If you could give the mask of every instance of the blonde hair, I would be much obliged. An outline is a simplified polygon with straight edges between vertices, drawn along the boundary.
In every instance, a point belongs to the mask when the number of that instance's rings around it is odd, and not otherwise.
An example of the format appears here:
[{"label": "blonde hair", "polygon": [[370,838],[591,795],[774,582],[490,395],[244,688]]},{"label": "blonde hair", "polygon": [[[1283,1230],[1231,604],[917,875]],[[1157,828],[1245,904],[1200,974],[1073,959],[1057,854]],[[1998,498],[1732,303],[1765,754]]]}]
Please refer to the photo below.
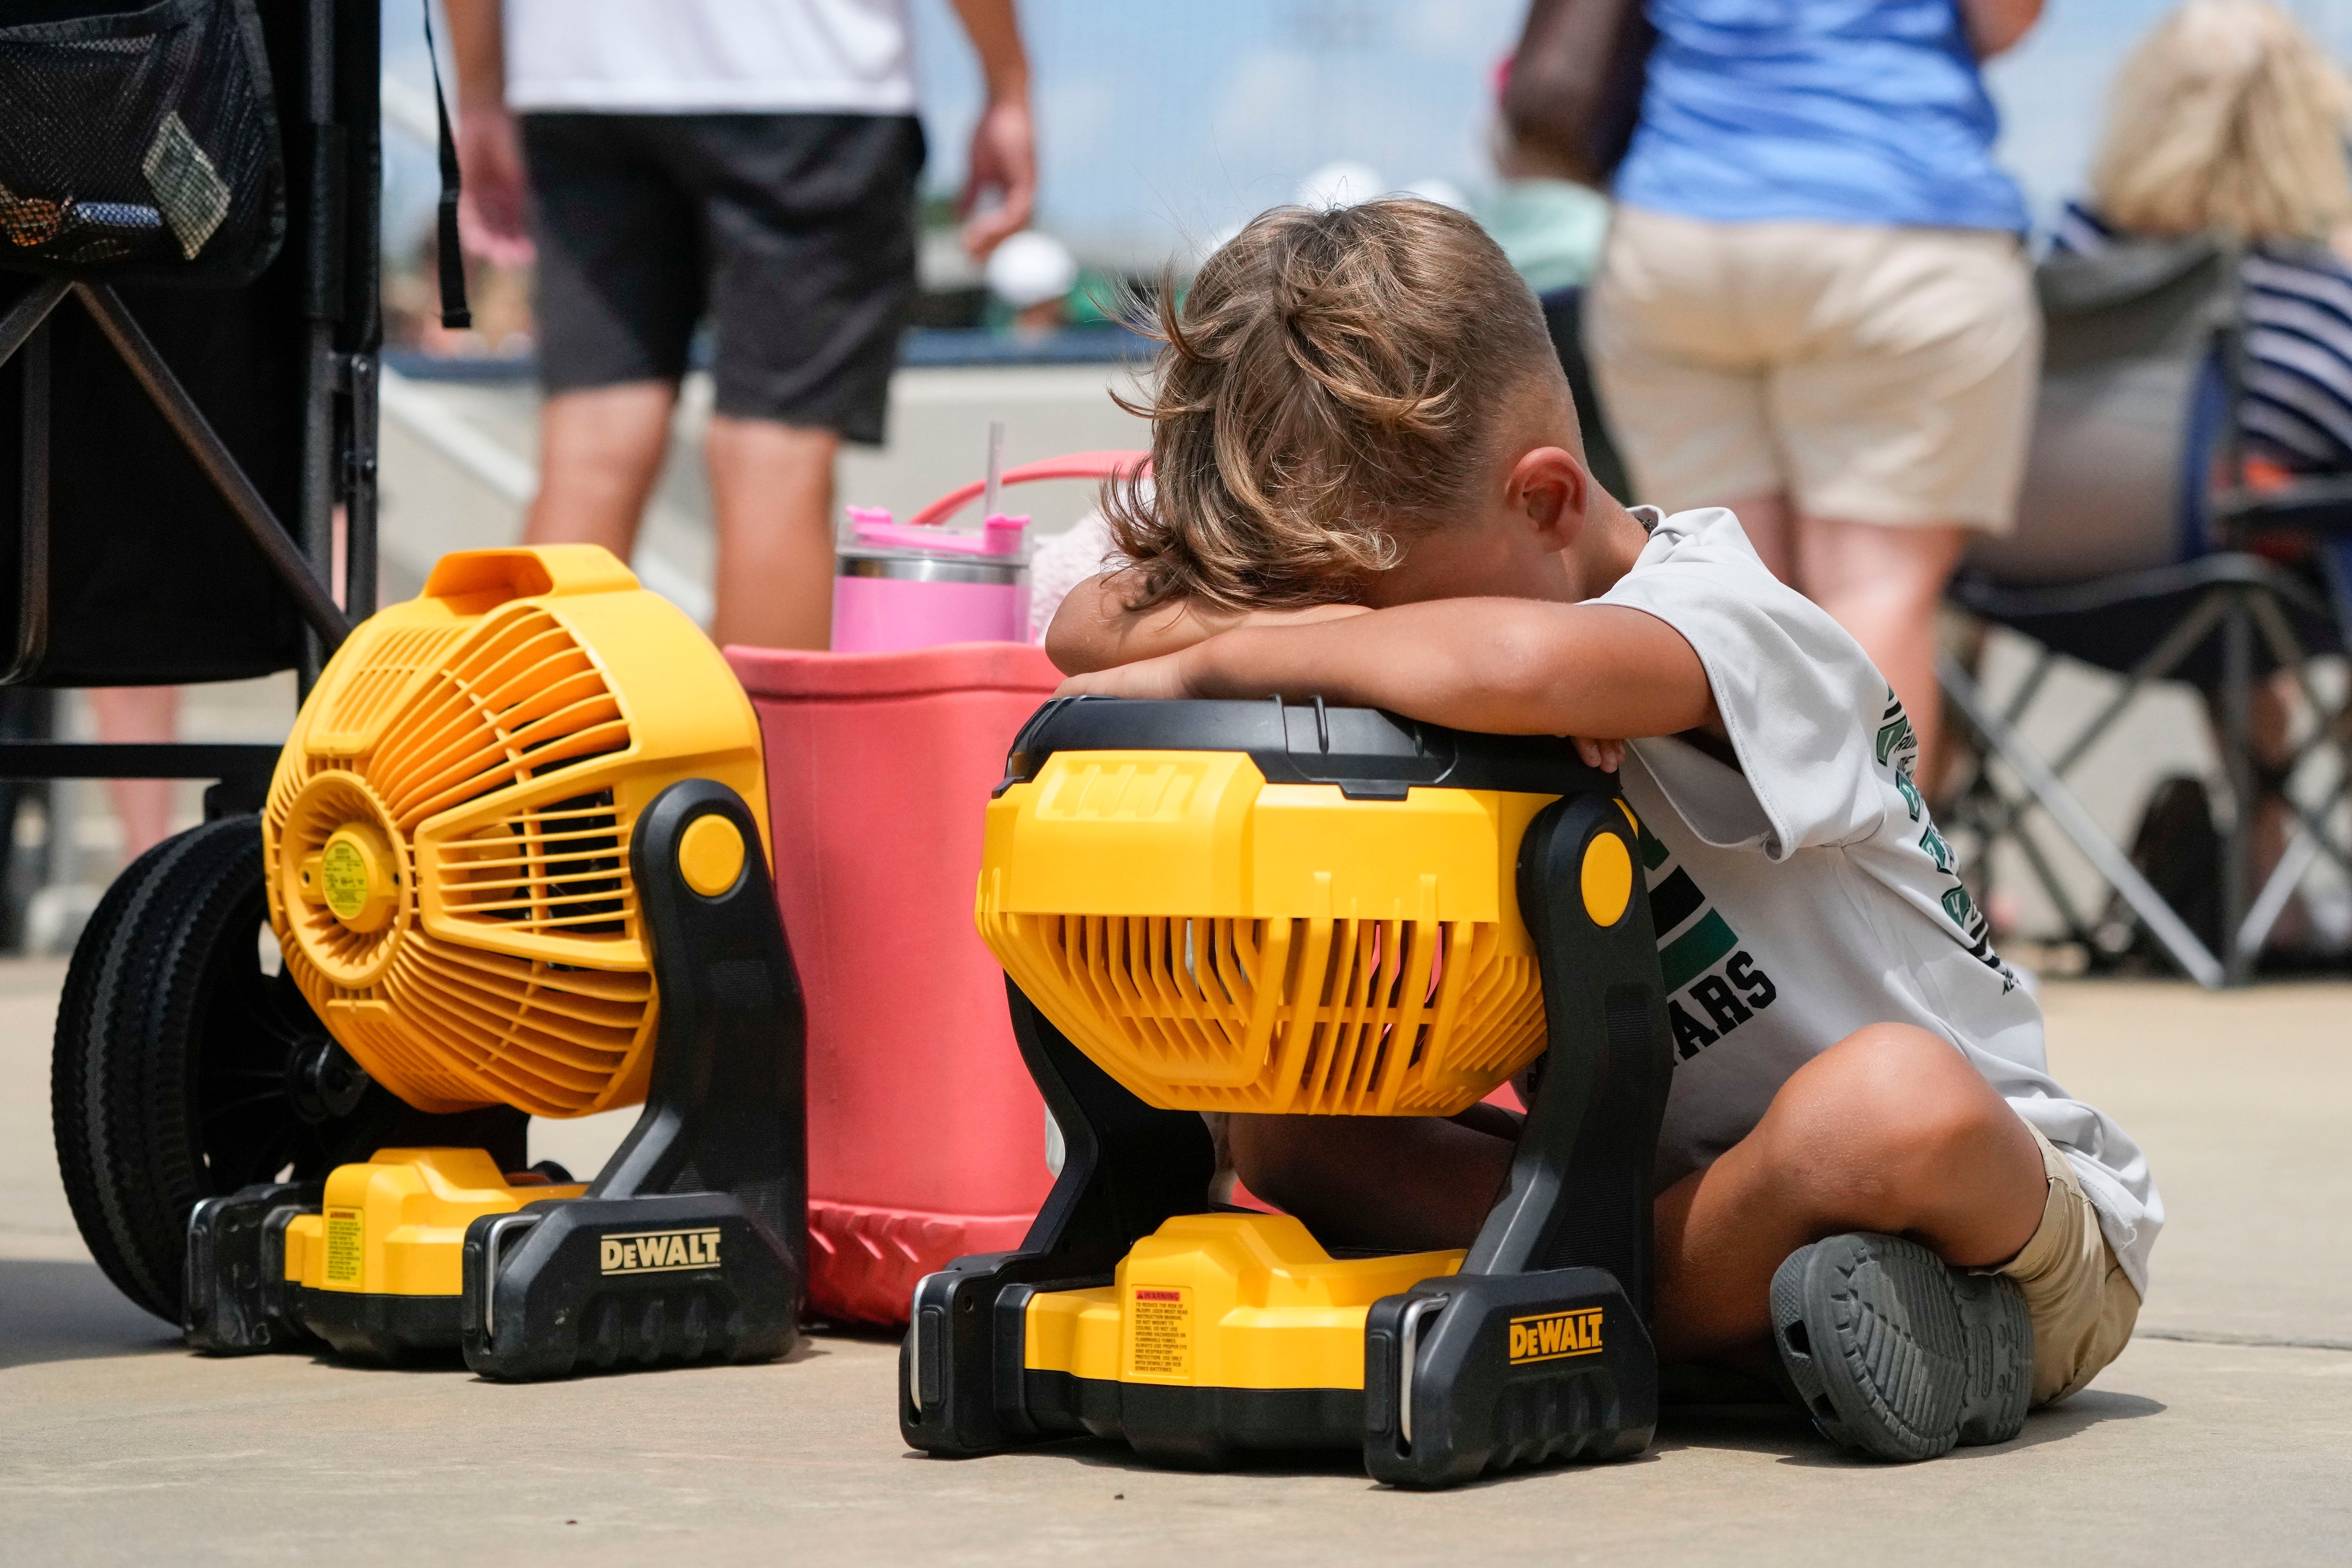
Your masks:
[{"label": "blonde hair", "polygon": [[2343,142],[2352,99],[2343,77],[2294,17],[2268,0],[2188,0],[2135,47],[2113,88],[2105,136],[2091,178],[2103,219],[2126,233],[2174,237],[2212,233],[2252,242],[2316,239],[2352,214],[2352,185]]},{"label": "blonde hair", "polygon": [[1500,410],[1533,373],[1559,374],[1538,304],[1490,237],[1465,215],[1429,201],[1392,197],[1325,211],[1286,206],[1261,215],[1207,260],[1179,309],[1171,279],[1161,287],[1153,333],[1163,340],[1153,392],[1122,406],[1152,421],[1150,484],[1111,482],[1102,505],[1118,552],[1134,564],[1130,608],[1186,597],[1227,609],[1294,607],[1345,600],[1402,557],[1402,542],[1475,491]]}]

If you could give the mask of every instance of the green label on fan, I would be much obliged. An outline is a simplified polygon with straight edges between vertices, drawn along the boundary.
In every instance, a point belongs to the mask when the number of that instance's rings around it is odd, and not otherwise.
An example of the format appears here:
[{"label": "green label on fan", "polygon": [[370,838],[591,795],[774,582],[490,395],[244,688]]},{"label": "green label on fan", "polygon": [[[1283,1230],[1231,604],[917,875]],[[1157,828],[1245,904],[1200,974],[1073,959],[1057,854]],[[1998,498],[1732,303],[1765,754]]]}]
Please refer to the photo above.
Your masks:
[{"label": "green label on fan", "polygon": [[367,903],[370,889],[367,863],[359,847],[349,840],[339,838],[328,844],[320,859],[325,902],[338,919],[349,920],[358,915]]}]

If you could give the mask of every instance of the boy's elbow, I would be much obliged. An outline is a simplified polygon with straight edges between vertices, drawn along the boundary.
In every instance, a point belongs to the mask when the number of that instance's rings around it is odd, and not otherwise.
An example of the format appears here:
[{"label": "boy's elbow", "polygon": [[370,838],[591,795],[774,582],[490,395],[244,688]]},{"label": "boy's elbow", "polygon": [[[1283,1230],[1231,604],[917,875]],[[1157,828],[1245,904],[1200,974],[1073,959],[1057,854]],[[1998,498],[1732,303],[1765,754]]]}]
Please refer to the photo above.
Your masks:
[{"label": "boy's elbow", "polygon": [[1064,627],[1059,612],[1047,627],[1041,646],[1051,662],[1066,677],[1090,672],[1090,666],[1077,648],[1076,637]]},{"label": "boy's elbow", "polygon": [[1046,629],[1042,646],[1050,661],[1066,676],[1091,673],[1111,661],[1104,658],[1099,605],[1105,578],[1099,574],[1082,583],[1063,598]]}]

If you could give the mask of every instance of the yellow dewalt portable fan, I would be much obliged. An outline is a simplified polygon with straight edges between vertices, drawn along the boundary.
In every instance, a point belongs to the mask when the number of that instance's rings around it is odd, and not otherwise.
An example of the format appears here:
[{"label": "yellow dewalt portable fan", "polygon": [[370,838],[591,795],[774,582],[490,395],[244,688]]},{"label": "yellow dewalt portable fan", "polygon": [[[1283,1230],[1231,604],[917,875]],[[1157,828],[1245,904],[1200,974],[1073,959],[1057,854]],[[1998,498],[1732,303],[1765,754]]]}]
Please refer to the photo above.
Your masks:
[{"label": "yellow dewalt portable fan", "polygon": [[[976,921],[1007,972],[1015,1033],[1067,1150],[1055,1186],[1020,1250],[962,1259],[919,1283],[901,1360],[901,1430],[917,1449],[958,1458],[1077,1433],[1122,1438],[1148,1458],[1213,1467],[1249,1449],[1350,1448],[1384,1482],[1433,1487],[1558,1458],[1625,1457],[1646,1447],[1657,1418],[1658,1373],[1648,1331],[1652,1167],[1671,1068],[1662,987],[1634,821],[1610,777],[1580,765],[1563,741],[1464,734],[1366,710],[1264,703],[1078,699],[1050,702],[1020,732],[989,815]],[[1541,1073],[1507,1185],[1469,1251],[1333,1258],[1295,1217],[1211,1206],[1213,1153],[1202,1113],[1451,1116],[1542,1058]]]},{"label": "yellow dewalt portable fan", "polygon": [[387,1147],[308,1181],[263,1181],[198,1204],[188,1225],[184,1306],[188,1341],[215,1352],[287,1347],[314,1335],[343,1352],[382,1357],[458,1345],[476,1372],[510,1379],[676,1360],[772,1358],[793,1343],[806,1272],[801,1007],[768,874],[761,740],[749,701],[709,639],[601,548],[573,546],[453,553],[436,566],[419,598],[383,611],[357,629],[320,677],[281,754],[261,822],[268,915],[290,981],[333,1040],[291,1069],[329,1111],[377,1085],[430,1121],[488,1107],[567,1118],[645,1102],[636,1126],[593,1181],[508,1166],[520,1148]]}]

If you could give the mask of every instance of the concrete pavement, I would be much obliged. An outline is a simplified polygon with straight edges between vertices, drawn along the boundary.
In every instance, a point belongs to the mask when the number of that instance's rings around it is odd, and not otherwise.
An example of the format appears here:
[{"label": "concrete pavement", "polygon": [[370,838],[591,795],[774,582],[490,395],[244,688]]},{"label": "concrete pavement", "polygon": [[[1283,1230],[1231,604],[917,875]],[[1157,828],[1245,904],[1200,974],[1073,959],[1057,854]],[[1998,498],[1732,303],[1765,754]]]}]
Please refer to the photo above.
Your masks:
[{"label": "concrete pavement", "polygon": [[2071,1089],[2110,1109],[2148,1147],[2171,1211],[2140,1340],[2083,1396],[2032,1418],[2017,1442],[1906,1468],[1850,1462],[1795,1422],[1725,1413],[1679,1413],[1640,1461],[1519,1476],[1433,1497],[1382,1491],[1343,1461],[1203,1476],[1148,1470],[1108,1446],[1083,1444],[954,1465],[909,1455],[894,1429],[894,1345],[885,1339],[823,1335],[789,1363],[501,1387],[452,1370],[381,1372],[300,1357],[207,1362],[117,1296],[79,1250],[49,1163],[45,1062],[58,965],[0,966],[0,1560],[54,1563],[348,1562],[643,1563],[657,1555],[698,1561],[1192,1562],[1647,1561],[1741,1564],[1859,1560],[2135,1563],[2352,1562],[2352,1177],[2342,1165],[2352,1128],[2352,985],[2293,985],[2214,997],[2178,984],[2051,984],[2053,1064]]}]

